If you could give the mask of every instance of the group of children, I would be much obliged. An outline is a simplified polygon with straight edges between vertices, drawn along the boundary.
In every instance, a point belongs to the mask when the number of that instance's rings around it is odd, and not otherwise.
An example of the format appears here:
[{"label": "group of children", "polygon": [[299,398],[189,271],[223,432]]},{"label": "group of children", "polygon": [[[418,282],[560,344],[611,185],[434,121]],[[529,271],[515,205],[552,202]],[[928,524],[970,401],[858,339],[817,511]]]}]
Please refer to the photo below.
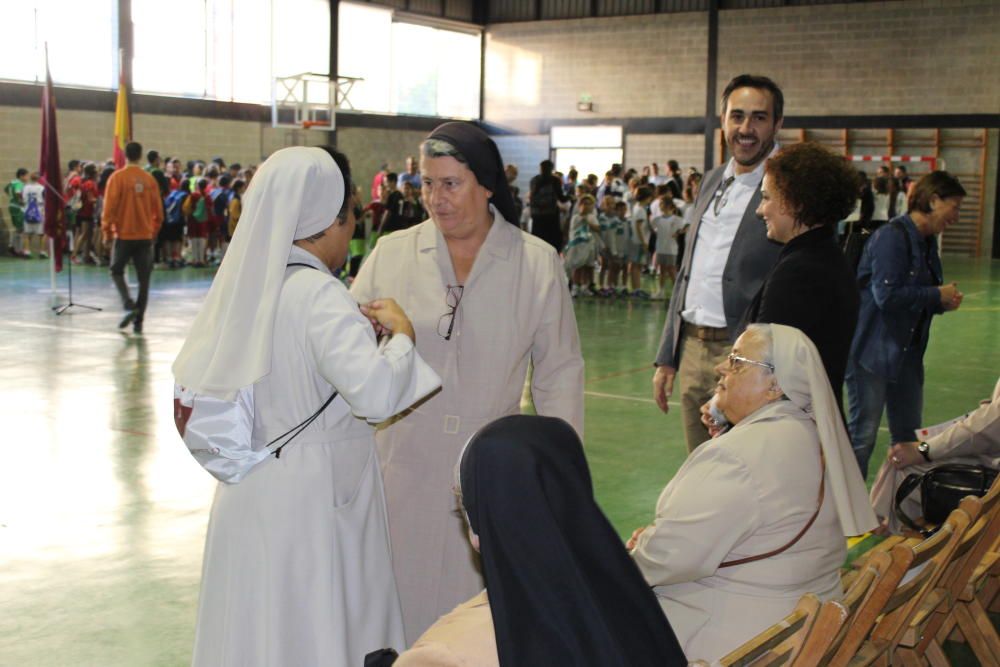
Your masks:
[{"label": "group of children", "polygon": [[[577,185],[577,195],[570,218],[568,239],[564,253],[564,262],[571,281],[572,296],[593,295],[607,297],[615,296],[653,299],[666,298],[669,280],[674,281],[680,260],[679,244],[687,227],[683,214],[696,195],[700,174],[691,174],[683,200],[672,181],[654,186],[642,177],[630,179],[627,192],[610,187],[599,189],[600,205],[585,183]],[[641,288],[642,274],[647,271],[658,273],[658,287],[651,295]]]},{"label": "group of children", "polygon": [[[155,262],[169,268],[185,266],[203,267],[219,263],[241,215],[243,194],[254,172],[254,167],[242,168],[240,164],[226,165],[222,158],[215,158],[209,163],[191,160],[185,167],[178,158],[161,159],[157,151],[148,151],[146,168],[157,182],[164,202],[164,222],[155,243]],[[97,163],[70,160],[62,189],[67,230],[71,236],[71,261],[75,264],[106,265],[109,261],[110,248],[101,233],[100,224],[105,186],[115,168],[111,161],[99,167]],[[45,187],[39,181],[39,175],[19,167],[14,179],[5,185],[10,221],[8,252],[15,257],[48,257],[43,236]]]},{"label": "group of children", "polygon": [[49,258],[43,237],[44,211],[45,207],[44,196],[44,187],[37,172],[29,173],[24,167],[16,170],[15,178],[4,186],[4,192],[8,198],[8,209],[11,225],[9,232],[8,253],[16,257],[31,258],[36,255],[44,259]]}]

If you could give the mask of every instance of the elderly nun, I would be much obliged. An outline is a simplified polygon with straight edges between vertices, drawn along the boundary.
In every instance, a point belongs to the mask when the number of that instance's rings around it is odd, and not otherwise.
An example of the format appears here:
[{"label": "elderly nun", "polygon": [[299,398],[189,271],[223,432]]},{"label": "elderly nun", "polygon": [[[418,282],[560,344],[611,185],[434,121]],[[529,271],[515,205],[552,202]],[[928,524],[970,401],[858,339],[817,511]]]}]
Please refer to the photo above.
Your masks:
[{"label": "elderly nun", "polygon": [[408,642],[412,642],[440,616],[482,590],[483,583],[450,487],[452,467],[463,445],[480,427],[497,418],[518,413],[529,361],[534,367],[530,390],[538,414],[563,418],[581,437],[583,428],[583,363],[574,313],[559,255],[546,242],[520,231],[498,148],[484,132],[470,123],[450,122],[435,129],[421,146],[422,192],[430,220],[382,238],[363,265],[350,291],[361,303],[392,295],[413,318],[419,353],[443,379],[443,390],[377,434],[378,451],[385,479],[393,557]]},{"label": "elderly nun", "polygon": [[713,662],[791,612],[802,594],[814,593],[824,600],[841,596],[839,569],[846,557],[846,537],[865,533],[877,525],[833,392],[815,345],[799,329],[777,324],[753,324],[736,340],[731,355],[715,369],[721,374],[715,401],[732,428],[694,451],[660,495],[653,525],[637,530],[630,542],[633,558],[655,592],[689,659]]},{"label": "elderly nun", "polygon": [[[255,406],[252,442],[258,447],[306,420],[334,393],[337,397],[278,456],[265,459],[237,484],[219,484],[213,503],[206,542],[193,663],[196,667],[296,665],[357,666],[375,648],[404,645],[401,615],[391,567],[383,490],[375,454],[374,423],[392,417],[439,386],[439,379],[414,350],[412,326],[403,311],[389,299],[373,304],[363,313],[331,271],[343,265],[355,224],[347,158],[333,150],[296,146],[275,152],[261,167],[245,197],[242,218],[221,267],[173,367],[177,383],[197,393],[231,401],[240,388],[252,386]],[[370,318],[392,335],[380,348]]]}]

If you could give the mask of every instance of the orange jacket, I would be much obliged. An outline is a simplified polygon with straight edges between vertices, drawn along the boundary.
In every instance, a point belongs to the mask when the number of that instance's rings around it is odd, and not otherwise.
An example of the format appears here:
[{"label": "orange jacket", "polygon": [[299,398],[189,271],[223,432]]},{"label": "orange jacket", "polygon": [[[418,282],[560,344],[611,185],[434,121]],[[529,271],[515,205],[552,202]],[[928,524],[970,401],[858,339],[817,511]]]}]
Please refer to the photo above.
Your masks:
[{"label": "orange jacket", "polygon": [[160,199],[158,186],[154,178],[138,165],[128,165],[113,173],[106,186],[101,225],[103,234],[124,240],[155,240],[163,220],[163,205]]}]

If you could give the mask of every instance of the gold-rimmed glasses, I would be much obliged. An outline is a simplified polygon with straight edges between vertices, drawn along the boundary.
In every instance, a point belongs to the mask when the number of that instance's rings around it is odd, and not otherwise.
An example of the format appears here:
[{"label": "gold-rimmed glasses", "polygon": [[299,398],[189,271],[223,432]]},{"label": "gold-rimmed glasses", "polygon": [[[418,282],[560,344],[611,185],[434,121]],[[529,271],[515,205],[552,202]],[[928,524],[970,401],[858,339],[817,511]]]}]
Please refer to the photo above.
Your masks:
[{"label": "gold-rimmed glasses", "polygon": [[766,368],[773,373],[775,369],[774,365],[767,362],[757,361],[732,353],[728,354],[728,368],[730,371],[734,371],[740,368],[744,364],[757,366]]}]

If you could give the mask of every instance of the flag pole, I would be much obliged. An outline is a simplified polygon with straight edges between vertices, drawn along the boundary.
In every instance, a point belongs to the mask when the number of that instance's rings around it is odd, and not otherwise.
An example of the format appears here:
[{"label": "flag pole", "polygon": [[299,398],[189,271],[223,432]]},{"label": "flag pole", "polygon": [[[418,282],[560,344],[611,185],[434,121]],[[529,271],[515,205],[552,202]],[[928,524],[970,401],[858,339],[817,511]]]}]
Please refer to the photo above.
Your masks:
[{"label": "flag pole", "polygon": [[[46,68],[46,81],[42,107],[42,146],[39,172],[44,176],[40,180],[47,189],[45,232],[49,239],[50,255],[50,279],[55,292],[55,274],[62,266],[63,254],[66,247],[65,212],[66,200],[61,191],[62,181],[59,167],[58,140],[55,101],[48,59],[47,42],[45,46]],[[73,299],[72,268],[72,260],[67,267],[68,287],[68,304],[51,306],[56,315],[61,315],[74,307],[97,311],[102,308],[75,303]]]}]

